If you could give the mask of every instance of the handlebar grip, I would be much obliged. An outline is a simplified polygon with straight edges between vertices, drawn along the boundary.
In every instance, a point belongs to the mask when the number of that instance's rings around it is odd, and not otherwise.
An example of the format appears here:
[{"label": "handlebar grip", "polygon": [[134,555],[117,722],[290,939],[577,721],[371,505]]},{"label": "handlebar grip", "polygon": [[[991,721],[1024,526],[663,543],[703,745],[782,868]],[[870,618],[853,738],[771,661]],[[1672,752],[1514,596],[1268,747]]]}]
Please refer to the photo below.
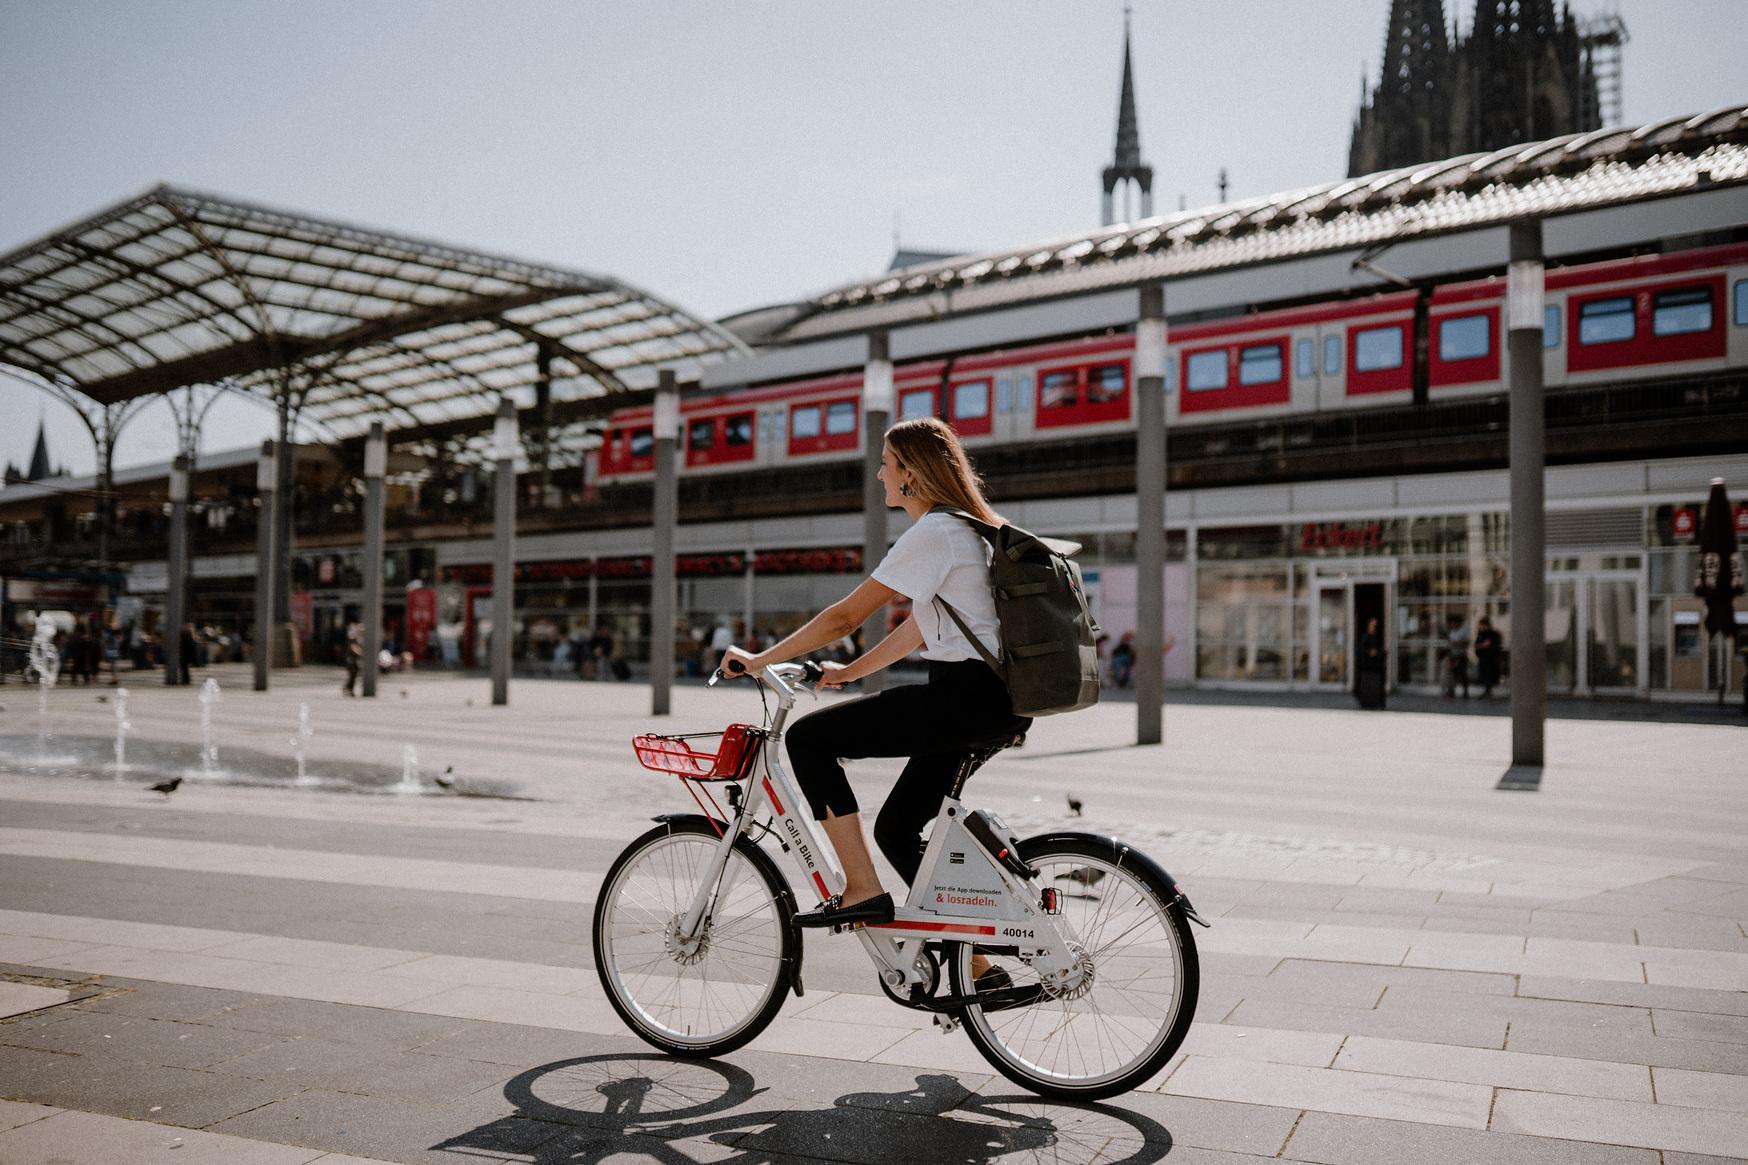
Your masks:
[{"label": "handlebar grip", "polygon": [[730,677],[746,674],[746,668],[738,659],[725,659],[719,670]]},{"label": "handlebar grip", "polygon": [[809,682],[817,682],[824,674],[823,668],[816,662],[812,660],[804,660],[802,664],[804,678]]}]

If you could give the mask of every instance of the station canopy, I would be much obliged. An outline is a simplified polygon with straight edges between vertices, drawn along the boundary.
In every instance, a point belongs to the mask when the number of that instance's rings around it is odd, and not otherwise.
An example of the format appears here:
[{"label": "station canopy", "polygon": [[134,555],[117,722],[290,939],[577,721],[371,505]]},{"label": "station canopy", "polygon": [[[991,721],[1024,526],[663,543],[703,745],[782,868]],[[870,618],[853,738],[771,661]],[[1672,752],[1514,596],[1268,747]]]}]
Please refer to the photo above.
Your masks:
[{"label": "station canopy", "polygon": [[267,397],[338,438],[356,437],[377,419],[403,438],[488,425],[502,394],[530,407],[544,378],[560,421],[590,415],[654,387],[659,367],[691,380],[698,363],[747,351],[730,332],[615,278],[496,256],[163,185],[0,258],[0,368],[103,407],[195,385],[223,386]]},{"label": "station canopy", "polygon": [[1376,247],[1535,217],[1557,216],[1706,189],[1748,184],[1748,106],[1732,105],[1708,113],[1664,119],[1636,127],[1613,127],[1362,176],[1274,195],[1160,216],[1021,248],[948,258],[842,286],[792,308],[790,318],[772,330],[771,342],[794,343],[932,320],[952,315],[1322,254]]}]

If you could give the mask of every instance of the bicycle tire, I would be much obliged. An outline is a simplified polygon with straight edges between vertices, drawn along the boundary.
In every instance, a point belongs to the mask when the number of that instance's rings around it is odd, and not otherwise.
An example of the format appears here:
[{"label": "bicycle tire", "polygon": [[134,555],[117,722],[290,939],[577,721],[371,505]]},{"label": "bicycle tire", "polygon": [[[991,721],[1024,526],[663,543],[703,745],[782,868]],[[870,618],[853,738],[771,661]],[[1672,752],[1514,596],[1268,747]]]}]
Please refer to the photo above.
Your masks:
[{"label": "bicycle tire", "polygon": [[[1170,877],[1149,858],[1110,839],[1081,834],[1060,834],[1021,842],[1019,856],[1040,873],[1035,885],[1063,890],[1062,916],[1085,947],[1093,969],[1084,993],[1060,997],[1046,988],[1032,968],[1015,958],[997,958],[1016,989],[1038,988],[1038,1002],[989,1011],[972,1004],[961,1013],[966,1034],[982,1056],[1006,1078],[1033,1092],[1056,1099],[1090,1101],[1125,1093],[1155,1075],[1181,1046],[1193,1021],[1199,989],[1199,962],[1193,936]],[[955,995],[976,994],[970,970],[973,945],[960,943],[948,963]]]},{"label": "bicycle tire", "polygon": [[790,990],[800,941],[792,924],[794,905],[790,890],[768,855],[744,836],[735,839],[715,908],[705,924],[703,944],[687,949],[677,948],[671,926],[691,898],[700,871],[721,840],[707,818],[695,816],[667,820],[630,843],[609,868],[596,904],[592,931],[596,968],[607,999],[627,1026],[647,1043],[679,1057],[710,1057],[733,1051],[755,1038],[774,1018]]}]

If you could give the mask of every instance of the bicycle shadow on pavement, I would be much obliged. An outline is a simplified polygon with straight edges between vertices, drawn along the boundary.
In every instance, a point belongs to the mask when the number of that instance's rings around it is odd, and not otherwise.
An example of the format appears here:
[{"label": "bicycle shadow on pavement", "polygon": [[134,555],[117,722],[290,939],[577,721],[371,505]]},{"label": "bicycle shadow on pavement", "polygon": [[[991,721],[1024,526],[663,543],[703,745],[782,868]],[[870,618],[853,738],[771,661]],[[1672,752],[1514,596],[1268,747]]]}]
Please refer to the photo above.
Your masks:
[{"label": "bicycle shadow on pavement", "polygon": [[593,1165],[606,1159],[644,1159],[669,1165],[726,1162],[749,1165],[811,1159],[883,1165],[909,1165],[921,1161],[970,1165],[1092,1161],[1137,1165],[1163,1160],[1174,1146],[1169,1131],[1152,1119],[1114,1105],[1056,1103],[1030,1095],[986,1096],[969,1092],[955,1077],[939,1073],[917,1074],[914,1087],[892,1092],[850,1092],[836,1098],[828,1108],[787,1106],[743,1069],[725,1062],[633,1053],[583,1057],[535,1067],[510,1080],[503,1091],[517,1111],[432,1147],[464,1157],[522,1158],[536,1165]]}]

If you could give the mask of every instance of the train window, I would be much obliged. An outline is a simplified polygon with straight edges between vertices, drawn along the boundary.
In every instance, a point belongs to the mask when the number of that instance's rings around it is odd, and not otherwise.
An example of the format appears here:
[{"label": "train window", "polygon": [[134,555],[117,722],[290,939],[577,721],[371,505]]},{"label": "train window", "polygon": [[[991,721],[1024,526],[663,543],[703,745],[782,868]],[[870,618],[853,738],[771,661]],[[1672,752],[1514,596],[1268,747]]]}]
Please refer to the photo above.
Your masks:
[{"label": "train window", "polygon": [[1330,376],[1340,375],[1342,357],[1340,336],[1330,335],[1324,338],[1323,347],[1323,375]]},{"label": "train window", "polygon": [[1244,385],[1279,383],[1283,376],[1283,353],[1281,344],[1267,344],[1246,347],[1241,350],[1239,362],[1239,383]]},{"label": "train window", "polygon": [[1581,344],[1589,345],[1632,340],[1636,331],[1633,300],[1629,295],[1587,301],[1580,306],[1578,339]]},{"label": "train window", "polygon": [[856,404],[852,401],[839,401],[828,404],[825,427],[827,434],[841,435],[855,432],[857,423]]},{"label": "train window", "polygon": [[1735,283],[1733,289],[1733,321],[1736,326],[1748,326],[1748,280],[1740,280]]},{"label": "train window", "polygon": [[725,421],[725,446],[745,446],[753,443],[754,423],[754,414],[748,413],[728,417]]},{"label": "train window", "polygon": [[1314,348],[1313,341],[1308,338],[1302,338],[1295,343],[1294,376],[1303,379],[1311,377],[1314,373]]},{"label": "train window", "polygon": [[1087,370],[1087,402],[1093,404],[1109,402],[1122,397],[1126,386],[1125,369],[1122,364],[1107,364],[1093,367]]},{"label": "train window", "polygon": [[631,431],[629,439],[629,456],[635,459],[639,459],[652,456],[654,443],[653,432],[652,428],[642,428]]},{"label": "train window", "polygon": [[1189,390],[1200,391],[1224,388],[1228,383],[1228,365],[1226,349],[1217,349],[1190,354],[1186,360],[1186,379]]},{"label": "train window", "polygon": [[821,411],[818,405],[795,407],[791,413],[791,437],[797,439],[819,437],[821,430]]},{"label": "train window", "polygon": [[1456,316],[1440,320],[1438,336],[1439,360],[1447,362],[1477,359],[1489,355],[1491,347],[1491,331],[1489,318],[1485,315]]},{"label": "train window", "polygon": [[899,420],[907,420],[923,418],[933,415],[934,409],[934,394],[932,388],[905,390],[899,397]]},{"label": "train window", "polygon": [[1713,326],[1713,307],[1710,287],[1693,287],[1658,292],[1653,299],[1652,333],[1659,336],[1685,334],[1710,331]]},{"label": "train window", "polygon": [[1362,330],[1355,334],[1354,365],[1355,371],[1371,371],[1397,368],[1403,365],[1403,328],[1400,324]]},{"label": "train window", "polygon": [[709,450],[714,445],[714,419],[701,419],[691,423],[688,435],[688,444],[690,449],[697,451]]},{"label": "train window", "polygon": [[1079,401],[1077,369],[1064,369],[1047,373],[1040,384],[1040,408],[1063,408],[1075,406]]},{"label": "train window", "polygon": [[1561,307],[1551,304],[1544,307],[1542,345],[1544,349],[1556,348],[1560,346],[1562,326],[1561,319]]},{"label": "train window", "polygon": [[1164,380],[1164,392],[1168,397],[1177,390],[1177,364],[1175,360],[1167,359]]},{"label": "train window", "polygon": [[954,419],[982,418],[989,414],[989,382],[985,380],[977,380],[953,386],[952,413]]},{"label": "train window", "polygon": [[1003,376],[996,379],[996,404],[998,412],[1005,415],[1013,411],[1013,389],[1012,378]]},{"label": "train window", "polygon": [[1015,383],[1015,404],[1018,412],[1025,413],[1031,411],[1033,396],[1033,374],[1028,372],[1020,374]]}]

